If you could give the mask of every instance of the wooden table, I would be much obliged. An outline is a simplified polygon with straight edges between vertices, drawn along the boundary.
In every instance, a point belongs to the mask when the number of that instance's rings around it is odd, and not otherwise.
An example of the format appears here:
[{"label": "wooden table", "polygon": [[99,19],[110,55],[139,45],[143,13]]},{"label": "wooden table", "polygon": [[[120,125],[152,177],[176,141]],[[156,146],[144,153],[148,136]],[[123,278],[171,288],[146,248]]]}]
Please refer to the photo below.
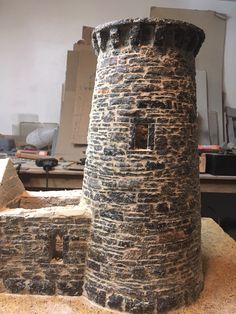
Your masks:
[{"label": "wooden table", "polygon": [[218,176],[207,174],[200,174],[200,182],[201,192],[206,193],[236,193],[236,176]]},{"label": "wooden table", "polygon": [[[70,170],[66,168],[69,164],[68,162],[59,162],[59,164],[56,168],[52,169],[49,173],[48,180],[48,189],[51,190],[74,189],[81,189],[82,185],[83,175],[83,166],[79,167],[82,169],[74,170]],[[37,167],[34,162],[30,161],[22,164],[21,168],[18,174],[26,189],[29,190],[44,190],[46,186],[46,172],[41,167]]]}]

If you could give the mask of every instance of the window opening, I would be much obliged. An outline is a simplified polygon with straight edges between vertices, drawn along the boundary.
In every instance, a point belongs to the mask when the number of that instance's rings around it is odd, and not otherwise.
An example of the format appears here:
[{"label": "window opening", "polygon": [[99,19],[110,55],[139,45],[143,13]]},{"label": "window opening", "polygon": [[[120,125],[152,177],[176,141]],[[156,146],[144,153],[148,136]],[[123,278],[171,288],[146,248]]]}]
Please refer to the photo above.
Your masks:
[{"label": "window opening", "polygon": [[133,148],[136,149],[147,149],[148,147],[148,124],[138,124],[135,126],[134,135],[134,143]]},{"label": "window opening", "polygon": [[52,245],[52,259],[58,260],[57,261],[62,259],[63,257],[63,239],[58,233],[54,238],[53,236]]}]

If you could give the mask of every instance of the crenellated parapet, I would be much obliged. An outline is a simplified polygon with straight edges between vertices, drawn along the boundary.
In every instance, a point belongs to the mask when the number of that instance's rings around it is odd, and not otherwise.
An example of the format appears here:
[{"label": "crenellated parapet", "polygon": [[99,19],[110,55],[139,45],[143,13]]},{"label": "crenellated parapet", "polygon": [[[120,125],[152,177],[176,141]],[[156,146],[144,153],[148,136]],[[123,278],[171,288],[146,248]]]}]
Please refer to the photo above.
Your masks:
[{"label": "crenellated parapet", "polygon": [[145,45],[149,45],[164,50],[168,48],[179,49],[183,50],[187,52],[192,52],[194,56],[196,56],[205,38],[204,32],[199,28],[194,25],[185,22],[165,19],[154,19],[144,18],[142,19],[126,19],[115,22],[108,23],[96,28],[93,34],[93,45],[97,54],[104,52],[108,49],[112,48],[114,49],[126,47],[137,47]]}]

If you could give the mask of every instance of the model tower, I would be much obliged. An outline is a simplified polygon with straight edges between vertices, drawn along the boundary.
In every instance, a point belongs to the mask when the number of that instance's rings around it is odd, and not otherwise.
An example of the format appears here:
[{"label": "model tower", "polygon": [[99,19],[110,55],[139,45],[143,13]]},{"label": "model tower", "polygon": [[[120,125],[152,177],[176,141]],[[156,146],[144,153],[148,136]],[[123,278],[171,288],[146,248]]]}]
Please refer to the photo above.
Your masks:
[{"label": "model tower", "polygon": [[173,308],[190,303],[198,297],[203,285],[200,239],[201,222],[200,217],[200,197],[197,150],[197,118],[195,80],[195,58],[204,40],[204,34],[202,30],[193,25],[178,21],[150,19],[128,19],[100,26],[94,30],[93,43],[98,56],[98,63],[89,130],[87,156],[83,186],[84,200],[93,213],[92,232],[85,277],[84,293],[91,300],[105,307],[132,313],[161,313]]}]

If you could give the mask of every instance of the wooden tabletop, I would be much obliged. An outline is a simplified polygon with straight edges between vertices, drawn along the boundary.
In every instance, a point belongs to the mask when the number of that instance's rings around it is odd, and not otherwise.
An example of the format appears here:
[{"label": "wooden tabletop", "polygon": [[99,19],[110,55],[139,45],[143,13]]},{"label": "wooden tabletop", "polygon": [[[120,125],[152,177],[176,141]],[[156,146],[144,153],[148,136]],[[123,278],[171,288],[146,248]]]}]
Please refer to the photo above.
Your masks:
[{"label": "wooden tabletop", "polygon": [[220,176],[208,174],[200,174],[200,182],[201,192],[206,193],[236,193],[236,176]]}]

